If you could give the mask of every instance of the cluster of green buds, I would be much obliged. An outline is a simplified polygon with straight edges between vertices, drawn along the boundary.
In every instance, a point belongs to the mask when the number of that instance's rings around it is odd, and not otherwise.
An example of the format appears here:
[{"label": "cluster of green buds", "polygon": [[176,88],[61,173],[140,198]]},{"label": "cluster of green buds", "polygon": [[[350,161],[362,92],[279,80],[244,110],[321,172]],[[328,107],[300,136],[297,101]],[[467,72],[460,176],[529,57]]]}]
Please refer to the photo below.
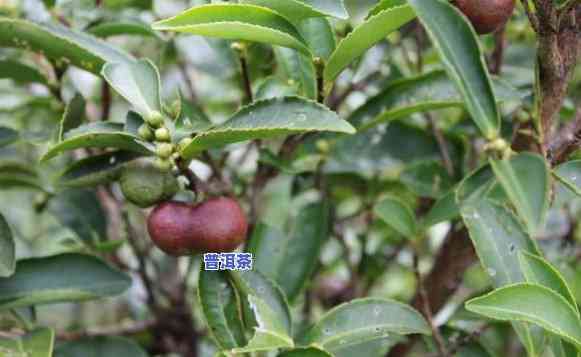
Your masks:
[{"label": "cluster of green buds", "polygon": [[165,125],[165,120],[163,114],[157,111],[152,111],[145,119],[146,122],[138,129],[139,136],[144,140],[150,142],[155,142],[157,159],[153,162],[155,166],[162,171],[168,172],[171,171],[174,165],[174,161],[178,155],[175,151],[176,148],[172,141],[170,130]]}]

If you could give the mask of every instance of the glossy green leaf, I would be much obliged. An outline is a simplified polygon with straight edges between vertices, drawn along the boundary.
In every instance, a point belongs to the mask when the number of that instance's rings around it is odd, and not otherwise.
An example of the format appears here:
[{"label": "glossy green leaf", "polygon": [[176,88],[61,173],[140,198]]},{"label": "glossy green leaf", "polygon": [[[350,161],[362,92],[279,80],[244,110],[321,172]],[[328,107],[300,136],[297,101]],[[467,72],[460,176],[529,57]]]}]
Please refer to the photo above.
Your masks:
[{"label": "glossy green leaf", "polygon": [[74,301],[79,301],[102,298],[122,294],[131,284],[130,278],[124,274],[111,268],[101,260],[93,256],[67,253],[49,257],[25,259],[17,262],[15,274],[8,278],[0,278],[0,309],[7,309],[35,305]]},{"label": "glossy green leaf", "polygon": [[232,143],[254,139],[265,138],[316,131],[326,131],[352,134],[356,131],[350,124],[338,117],[336,113],[315,102],[295,97],[286,97],[255,102],[241,109],[230,119],[224,123],[198,135],[192,140],[191,144],[182,150],[182,155],[186,158],[192,158],[199,152],[206,149],[218,147]]},{"label": "glossy green leaf", "polygon": [[305,348],[298,348],[284,352],[279,354],[278,357],[330,357],[334,356],[325,351],[315,347],[307,347]]},{"label": "glossy green leaf", "polygon": [[0,278],[5,278],[10,276],[14,273],[15,267],[15,247],[14,238],[11,230],[6,220],[2,214],[0,214]]},{"label": "glossy green leaf", "polygon": [[477,202],[485,198],[499,202],[506,202],[506,195],[496,180],[494,173],[489,165],[485,164],[470,173],[460,182],[455,191],[455,200],[458,205],[467,205],[473,202]]},{"label": "glossy green leaf", "polygon": [[[253,296],[260,297],[263,303],[267,305],[272,316],[276,323],[286,334],[290,336],[292,331],[292,327],[290,311],[285,295],[281,289],[272,281],[259,272],[255,271],[231,271],[230,275],[234,285],[241,295],[246,297]],[[259,324],[261,321],[253,321]]]},{"label": "glossy green leaf", "polygon": [[26,188],[38,190],[44,190],[37,173],[31,166],[21,161],[7,160],[0,160],[0,190],[4,189],[19,188]]},{"label": "glossy green leaf", "polygon": [[0,60],[0,79],[5,78],[11,79],[19,83],[36,83],[47,84],[47,79],[39,71],[34,68],[16,61],[8,60]]},{"label": "glossy green leaf", "polygon": [[106,356],[141,357],[147,357],[148,355],[138,344],[129,339],[115,336],[102,336],[98,337],[87,337],[64,343],[57,347],[55,351],[55,357],[102,357]]},{"label": "glossy green leaf", "polygon": [[18,140],[19,136],[19,134],[16,130],[6,127],[0,126],[0,148],[4,146],[6,146],[13,143]]},{"label": "glossy green leaf", "polygon": [[430,330],[422,315],[409,306],[392,300],[388,300],[372,298],[358,299],[338,306],[326,313],[315,325],[310,328],[300,340],[303,345],[314,344],[330,351],[343,348],[347,346],[384,338],[394,334],[402,335],[409,334],[431,334]]},{"label": "glossy green leaf", "polygon": [[256,100],[262,100],[275,98],[279,97],[294,96],[298,96],[298,86],[292,81],[286,81],[279,77],[269,76],[262,81],[258,84],[255,96]]},{"label": "glossy green leaf", "polygon": [[16,339],[0,338],[0,355],[8,357],[30,356],[31,357],[52,357],[54,345],[55,337],[54,331],[49,328],[38,328]]},{"label": "glossy green leaf", "polygon": [[174,17],[157,22],[152,25],[155,30],[161,30],[190,33],[205,36],[234,40],[243,40],[259,42],[293,48],[309,55],[309,51],[304,40],[294,26],[285,18],[276,12],[267,8],[253,5],[239,4],[209,4],[194,7]]},{"label": "glossy green leaf", "polygon": [[368,19],[363,23],[357,27],[342,40],[338,44],[336,49],[330,57],[325,67],[324,73],[324,77],[327,82],[331,82],[354,60],[362,55],[375,44],[383,39],[390,33],[398,29],[403,25],[412,20],[415,16],[413,11],[408,5],[387,9]]},{"label": "glossy green leaf", "polygon": [[490,163],[497,179],[503,188],[521,218],[524,222],[528,232],[533,237],[544,225],[549,203],[550,188],[549,171],[547,164],[541,156],[535,154],[523,153],[509,160],[497,160],[491,159]]},{"label": "glossy green leaf", "polygon": [[492,139],[498,136],[500,128],[500,118],[485,60],[481,51],[474,31],[460,11],[447,1],[441,0],[428,1],[424,0],[408,0],[429,35],[449,75],[454,81],[466,104],[466,108],[486,139]]},{"label": "glossy green leaf", "polygon": [[461,207],[462,218],[469,231],[470,236],[482,265],[485,269],[497,288],[505,285],[525,281],[517,257],[518,252],[522,251],[534,254],[539,254],[537,247],[524,231],[522,227],[510,210],[485,199],[480,200]]},{"label": "glossy green leaf", "polygon": [[93,147],[100,148],[115,148],[145,154],[151,154],[152,148],[146,143],[137,137],[128,133],[123,131],[123,125],[118,123],[104,122],[94,122],[82,126],[66,133],[62,141],[51,147],[42,157],[40,161],[47,161],[64,152],[81,148],[89,148]]},{"label": "glossy green leaf", "polygon": [[317,88],[315,68],[312,59],[308,56],[295,50],[288,48],[275,46],[274,49],[275,54],[281,75],[285,77],[293,84],[297,84],[302,95],[311,99],[316,99],[317,95]]},{"label": "glossy green leaf", "polygon": [[104,211],[94,191],[78,189],[68,189],[58,193],[49,200],[48,207],[48,211],[64,226],[75,232],[80,239],[89,244],[106,239],[107,233],[107,222]]},{"label": "glossy green leaf", "polygon": [[[378,94],[372,97],[352,114],[349,121],[357,127],[363,129],[393,120],[406,117],[413,113],[453,107],[463,107],[462,97],[453,82],[449,78],[445,71],[436,70],[418,76],[394,81]],[[500,102],[521,100],[524,94],[499,79],[494,79],[493,84],[496,100]]]},{"label": "glossy green leaf", "polygon": [[305,19],[298,24],[298,29],[307,43],[314,57],[319,57],[325,60],[329,58],[336,48],[336,40],[334,30],[327,18],[311,18],[309,19]]},{"label": "glossy green leaf", "polygon": [[180,114],[175,123],[176,132],[176,136],[184,137],[207,130],[213,126],[213,124],[205,113],[196,105],[188,101],[182,100]]},{"label": "glossy green leaf", "polygon": [[377,216],[397,232],[408,238],[412,239],[416,238],[417,232],[417,225],[415,215],[409,206],[400,200],[394,197],[391,197],[384,199],[375,205],[374,210],[375,215]]},{"label": "glossy green leaf", "polygon": [[245,346],[244,328],[239,309],[239,303],[234,290],[225,272],[201,270],[199,279],[198,290],[198,296],[203,313],[211,335],[221,350],[230,349]]},{"label": "glossy green leaf", "polygon": [[148,117],[153,112],[161,113],[162,111],[160,92],[161,85],[159,72],[154,64],[148,58],[129,63],[108,63],[103,67],[102,74],[109,84],[132,105],[138,113],[144,117]]},{"label": "glossy green leaf", "polygon": [[159,38],[158,34],[155,32],[146,24],[138,22],[132,22],[122,21],[120,22],[107,22],[98,24],[87,29],[87,33],[88,32],[98,37],[105,38],[113,36],[124,35],[142,36],[147,37],[152,37]]},{"label": "glossy green leaf", "polygon": [[63,141],[65,133],[80,126],[86,118],[85,117],[85,113],[86,103],[83,97],[78,93],[76,93],[66,106],[60,122],[59,127],[58,141]]},{"label": "glossy green leaf", "polygon": [[416,164],[408,165],[400,175],[400,181],[410,188],[411,191],[422,197],[438,198],[444,193],[450,191],[453,185],[453,181],[446,170],[440,162],[436,160],[417,162]]},{"label": "glossy green leaf", "polygon": [[521,321],[538,325],[550,332],[556,334],[581,349],[581,322],[574,308],[569,304],[565,298],[548,288],[538,285],[525,283],[512,285],[497,289],[487,295],[470,300],[465,304],[468,310],[494,319],[506,321]]},{"label": "glossy green leaf", "polygon": [[247,299],[257,324],[254,328],[254,334],[247,346],[240,348],[236,348],[231,351],[234,353],[242,353],[258,351],[267,351],[280,348],[290,348],[294,347],[294,343],[292,339],[287,333],[286,329],[280,322],[278,314],[272,310],[270,306],[262,299],[254,295],[249,295]]},{"label": "glossy green leaf", "polygon": [[553,173],[562,184],[569,190],[574,193],[578,196],[581,196],[581,160],[573,160],[560,165],[554,169]]},{"label": "glossy green leaf", "polygon": [[348,19],[348,14],[343,4],[343,0],[279,0],[275,1],[267,0],[241,0],[241,3],[251,4],[264,7],[270,8],[291,20],[297,22],[306,18],[330,16],[342,19]]},{"label": "glossy green leaf", "polygon": [[[256,269],[275,281],[279,284],[286,294],[290,301],[294,301],[307,283],[317,264],[322,247],[329,235],[329,206],[322,203],[314,203],[301,209],[294,222],[290,233],[283,232],[276,228],[263,224],[257,226],[249,244],[248,251],[252,253],[255,260],[254,265]],[[294,264],[300,259],[301,264]]]},{"label": "glossy green leaf", "polygon": [[395,7],[404,5],[406,4],[406,0],[380,0],[369,12],[368,18],[379,13],[384,10]]},{"label": "glossy green leaf", "polygon": [[577,312],[578,317],[579,315],[579,310],[577,306],[575,298],[572,293],[565,280],[559,271],[543,258],[526,252],[519,252],[519,259],[521,268],[527,282],[541,285],[551,289],[562,296],[574,307]]},{"label": "glossy green leaf", "polygon": [[134,60],[132,56],[91,35],[73,30],[57,24],[40,24],[20,19],[6,18],[0,18],[0,47],[16,47],[41,53],[62,65],[70,63],[98,75],[104,62],[125,62]]},{"label": "glossy green leaf", "polygon": [[452,190],[446,194],[436,201],[432,207],[425,216],[423,220],[422,224],[424,228],[428,228],[434,225],[442,222],[447,221],[459,216],[460,212],[459,206],[457,204],[455,198],[455,192]]},{"label": "glossy green leaf", "polygon": [[95,186],[115,181],[120,177],[121,170],[125,164],[141,156],[135,152],[117,151],[88,157],[75,162],[67,167],[59,176],[56,183],[58,186],[72,188],[81,188]]}]

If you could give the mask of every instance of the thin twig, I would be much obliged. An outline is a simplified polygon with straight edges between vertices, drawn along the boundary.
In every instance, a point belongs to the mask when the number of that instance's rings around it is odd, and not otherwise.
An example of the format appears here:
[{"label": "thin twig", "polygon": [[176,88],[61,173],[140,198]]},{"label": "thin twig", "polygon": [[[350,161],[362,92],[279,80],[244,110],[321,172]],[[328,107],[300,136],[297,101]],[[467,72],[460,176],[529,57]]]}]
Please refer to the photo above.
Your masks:
[{"label": "thin twig", "polygon": [[423,284],[423,280],[420,273],[419,268],[419,261],[417,253],[414,253],[413,260],[413,265],[418,287],[418,291],[422,304],[422,309],[430,327],[440,355],[442,357],[451,357],[451,356],[447,349],[443,338],[433,320],[433,316],[432,311],[427,293]]},{"label": "thin twig", "polygon": [[451,177],[455,177],[455,172],[453,163],[450,154],[448,145],[446,140],[442,132],[438,127],[430,113],[426,112],[424,115],[433,133],[435,138],[446,170]]},{"label": "thin twig", "polygon": [[243,84],[244,91],[246,96],[246,103],[252,103],[254,99],[253,96],[252,88],[247,58],[246,45],[239,42],[237,42],[232,45],[233,49],[237,52],[240,64],[240,68]]}]

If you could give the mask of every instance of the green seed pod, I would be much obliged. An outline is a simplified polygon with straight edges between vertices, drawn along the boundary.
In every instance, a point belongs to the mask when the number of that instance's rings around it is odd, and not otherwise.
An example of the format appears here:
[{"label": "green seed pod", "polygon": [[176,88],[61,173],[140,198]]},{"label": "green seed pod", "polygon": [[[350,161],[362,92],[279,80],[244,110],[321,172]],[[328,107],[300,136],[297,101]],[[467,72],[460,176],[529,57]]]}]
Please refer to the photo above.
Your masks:
[{"label": "green seed pod", "polygon": [[148,141],[152,141],[154,137],[154,135],[151,129],[150,129],[149,125],[145,124],[143,124],[139,127],[138,132],[138,134],[143,140]]},{"label": "green seed pod", "polygon": [[147,123],[151,126],[155,128],[157,128],[163,125],[164,121],[164,117],[161,113],[157,111],[152,111],[146,119]]},{"label": "green seed pod", "polygon": [[169,143],[161,143],[159,144],[158,144],[156,149],[156,153],[159,158],[166,159],[170,158],[172,154],[174,151],[174,145]]},{"label": "green seed pod", "polygon": [[143,162],[133,163],[125,167],[123,170],[120,182],[121,189],[126,199],[132,203],[142,208],[149,207],[163,201],[169,200],[177,193],[179,186],[177,179],[169,172],[171,169],[171,162],[166,160],[163,165],[169,166],[169,170],[163,170],[158,166],[157,162],[153,165],[149,162]]},{"label": "green seed pod", "polygon": [[161,127],[155,130],[155,139],[160,142],[167,142],[171,141],[171,135],[169,131],[166,127]]}]

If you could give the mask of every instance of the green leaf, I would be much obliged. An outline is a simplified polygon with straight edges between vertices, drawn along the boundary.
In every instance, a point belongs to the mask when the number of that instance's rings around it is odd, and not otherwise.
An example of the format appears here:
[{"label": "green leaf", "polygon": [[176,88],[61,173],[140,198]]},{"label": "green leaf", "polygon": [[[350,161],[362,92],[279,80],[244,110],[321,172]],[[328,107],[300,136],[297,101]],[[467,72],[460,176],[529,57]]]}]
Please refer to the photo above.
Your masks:
[{"label": "green leaf", "polygon": [[432,207],[425,216],[422,223],[424,229],[432,226],[439,223],[450,220],[460,215],[459,207],[456,202],[455,197],[455,191],[452,190],[446,194],[436,201]]},{"label": "green leaf", "polygon": [[141,156],[135,152],[118,151],[88,157],[75,162],[67,167],[59,176],[56,183],[58,186],[72,188],[82,188],[96,186],[117,180],[120,176],[123,165]]},{"label": "green leaf", "polygon": [[564,163],[560,165],[554,169],[553,174],[566,188],[578,196],[581,196],[581,160],[575,160]]},{"label": "green leaf", "polygon": [[6,78],[11,79],[19,83],[36,83],[47,84],[47,79],[39,71],[34,68],[16,61],[8,60],[0,60],[0,78]]},{"label": "green leaf", "polygon": [[527,282],[541,285],[549,288],[562,296],[574,307],[577,312],[578,317],[579,315],[579,310],[577,306],[575,298],[572,293],[565,280],[559,271],[543,258],[526,252],[519,252],[519,259],[521,268]]},{"label": "green leaf", "polygon": [[[255,271],[231,271],[230,275],[234,285],[241,295],[247,298],[250,296],[260,297],[262,302],[268,306],[272,319],[276,320],[276,325],[283,329],[285,334],[291,336],[292,330],[292,326],[290,310],[284,293],[275,283],[267,278],[259,272]],[[253,321],[259,324],[261,321]]]},{"label": "green leaf", "polygon": [[241,0],[242,3],[250,4],[270,8],[291,20],[297,22],[306,18],[330,16],[346,20],[349,16],[344,6],[343,0],[279,0],[275,1],[269,0]]},{"label": "green leaf", "polygon": [[436,160],[430,160],[428,161],[422,161],[414,164],[408,165],[400,175],[400,181],[410,188],[413,192],[422,197],[439,198],[445,192],[450,191],[453,185],[453,181],[446,170],[440,162]]},{"label": "green leaf", "polygon": [[[349,120],[355,126],[362,129],[408,116],[413,113],[453,107],[463,107],[464,103],[453,81],[451,81],[445,71],[436,70],[414,77],[406,78],[394,81],[378,94],[372,97],[352,114]],[[521,100],[523,94],[500,79],[494,79],[493,88],[496,96],[496,100],[500,102]]]},{"label": "green leaf", "polygon": [[48,206],[49,211],[63,226],[67,227],[77,234],[85,243],[91,244],[105,239],[107,235],[107,223],[104,211],[94,192],[93,191],[77,189],[69,189],[60,192],[55,196],[51,197]]},{"label": "green leaf", "polygon": [[330,352],[352,345],[379,339],[384,339],[392,334],[404,335],[409,334],[431,334],[430,330],[424,318],[416,311],[407,305],[392,300],[371,298],[357,299],[334,308],[325,314],[315,325],[310,328],[300,340],[301,344],[307,345],[314,344],[321,347]]},{"label": "green leaf", "polygon": [[21,336],[16,339],[0,338],[0,355],[8,357],[14,356],[47,357],[52,357],[54,345],[55,335],[53,330],[49,328],[38,328],[22,336]]},{"label": "green leaf", "polygon": [[500,117],[483,55],[480,49],[476,35],[464,16],[452,5],[446,1],[440,0],[429,1],[423,0],[408,0],[419,19],[423,24],[440,56],[449,76],[453,79],[466,104],[467,109],[471,116],[486,138],[490,140],[498,137],[500,126]]},{"label": "green leaf", "polygon": [[122,21],[120,22],[107,22],[98,24],[87,29],[87,33],[88,32],[98,37],[105,38],[112,36],[125,35],[141,36],[148,37],[152,37],[159,38],[158,34],[151,29],[147,24],[138,22],[132,22]]},{"label": "green leaf", "polygon": [[58,141],[62,141],[66,132],[75,128],[79,127],[85,119],[85,113],[86,103],[83,97],[77,92],[74,96],[67,104],[59,125],[59,132]]},{"label": "green leaf", "polygon": [[280,322],[277,315],[265,301],[254,295],[249,295],[247,299],[257,325],[254,329],[254,334],[247,346],[240,348],[236,348],[232,350],[233,354],[260,351],[267,351],[282,348],[290,348],[294,347],[294,343],[292,339],[287,333],[284,326]]},{"label": "green leaf", "polygon": [[41,53],[62,65],[70,63],[98,75],[104,62],[121,62],[134,61],[132,56],[105,42],[85,33],[75,31],[57,24],[40,24],[20,19],[0,18],[0,47],[15,47]]},{"label": "green leaf", "polygon": [[14,273],[15,267],[15,245],[13,235],[11,230],[7,222],[2,214],[0,214],[0,278],[5,278],[10,276]]},{"label": "green leaf", "polygon": [[524,278],[517,257],[517,252],[522,251],[534,254],[539,254],[537,247],[524,231],[523,228],[514,216],[511,211],[486,199],[481,200],[465,205],[461,208],[461,214],[482,265],[485,269],[496,287],[524,281]]},{"label": "green leaf", "polygon": [[524,222],[529,234],[533,237],[544,225],[547,211],[549,206],[550,184],[549,170],[546,162],[541,156],[529,153],[523,153],[509,160],[499,160],[491,159],[490,163],[497,179],[503,188],[521,218]]},{"label": "green leaf", "polygon": [[144,142],[136,136],[123,131],[123,125],[118,123],[104,122],[93,122],[77,128],[66,133],[62,141],[51,147],[41,158],[41,162],[47,161],[64,152],[81,148],[89,148],[93,147],[100,148],[115,148],[145,154],[151,154],[152,150],[151,146]]},{"label": "green leaf", "polygon": [[317,87],[315,69],[311,57],[304,54],[293,49],[275,46],[274,51],[281,74],[294,84],[295,83],[299,85],[302,95],[311,99],[316,99],[317,93]]},{"label": "green leaf", "polygon": [[374,210],[375,215],[376,215],[397,232],[410,239],[416,238],[417,232],[417,225],[415,215],[409,206],[398,199],[394,197],[390,197],[383,200],[375,205]]},{"label": "green leaf", "polygon": [[80,356],[87,357],[121,356],[126,357],[147,357],[148,355],[141,347],[130,339],[113,336],[101,336],[99,337],[87,337],[62,344],[55,349],[55,357],[76,357]]},{"label": "green leaf", "polygon": [[255,96],[256,100],[263,100],[275,98],[279,97],[292,96],[298,96],[298,86],[292,81],[286,81],[281,78],[273,76],[270,76],[265,78],[258,84]]},{"label": "green leaf", "polygon": [[499,185],[489,164],[486,164],[473,171],[462,180],[455,190],[455,200],[458,205],[466,205],[487,198],[499,202],[506,202],[506,196],[503,189]]},{"label": "green leaf", "polygon": [[20,161],[6,160],[0,160],[0,190],[4,189],[19,188],[25,188],[45,191],[35,170],[31,166]]},{"label": "green leaf", "polygon": [[141,116],[148,117],[153,112],[161,113],[162,109],[160,93],[161,86],[159,73],[155,65],[148,58],[129,63],[107,63],[103,68],[102,75],[113,88],[130,103]]},{"label": "green leaf", "polygon": [[470,300],[465,304],[468,310],[494,319],[506,321],[520,321],[538,325],[550,332],[556,334],[581,349],[581,322],[574,308],[560,295],[548,288],[538,285],[522,283],[497,289],[487,295]]},{"label": "green leaf", "polygon": [[415,16],[413,10],[407,5],[392,8],[385,10],[370,18],[356,28],[343,39],[339,43],[336,49],[330,57],[325,67],[324,74],[325,81],[331,82],[354,60],[362,55],[375,44],[383,39],[390,33],[398,29],[403,25],[412,20]]},{"label": "green leaf", "polygon": [[1,126],[0,127],[0,148],[11,144],[18,140],[19,137],[19,133],[15,130],[7,127]]},{"label": "green leaf", "polygon": [[373,16],[384,10],[395,7],[404,5],[406,4],[406,0],[380,0],[375,7],[372,8],[369,12],[368,18],[369,17]]},{"label": "green leaf", "polygon": [[278,136],[316,131],[326,131],[352,134],[356,131],[350,124],[339,118],[337,114],[324,106],[312,101],[295,97],[285,97],[259,101],[243,108],[226,122],[196,136],[188,147],[183,149],[181,154],[187,159],[192,158],[199,152],[206,149],[218,147],[237,142],[262,138],[270,138]]},{"label": "green leaf", "polygon": [[[278,283],[292,302],[297,298],[316,267],[322,247],[329,235],[329,206],[323,203],[314,203],[301,209],[294,223],[290,233],[285,233],[278,229],[264,224],[259,224],[256,228],[250,241],[248,249],[253,255],[255,269],[261,272]],[[301,264],[296,264],[296,261],[301,261]]]},{"label": "green leaf", "polygon": [[311,19],[306,19],[297,24],[298,29],[307,43],[314,57],[319,57],[325,60],[329,58],[336,48],[336,40],[334,31],[328,19],[324,18],[309,18]]},{"label": "green leaf", "polygon": [[305,348],[298,348],[281,353],[276,357],[334,357],[330,353],[315,347],[307,347]]},{"label": "green leaf", "polygon": [[202,132],[211,128],[213,124],[205,113],[196,105],[188,101],[182,100],[181,103],[181,109],[180,114],[175,123],[176,135],[181,137],[188,136],[192,134]]},{"label": "green leaf", "polygon": [[198,296],[203,313],[211,335],[221,350],[231,349],[245,345],[244,329],[239,309],[239,304],[234,290],[225,272],[202,270],[200,272],[198,288]]},{"label": "green leaf", "polygon": [[124,274],[111,268],[101,260],[93,256],[68,253],[49,257],[25,259],[17,261],[15,274],[8,278],[0,278],[0,309],[7,309],[35,305],[95,299],[118,295],[124,292],[131,284],[130,278]]},{"label": "green leaf", "polygon": [[174,17],[157,22],[152,25],[155,30],[163,30],[179,32],[185,32],[205,36],[234,40],[244,40],[264,43],[297,49],[306,54],[310,54],[305,41],[293,25],[285,18],[276,12],[264,7],[240,4],[209,4],[194,7]]},{"label": "green leaf", "polygon": [[[331,172],[353,172],[359,175],[368,176],[380,174],[388,170],[401,170],[404,166],[417,161],[440,158],[438,146],[433,136],[429,135],[425,130],[402,122],[393,122],[388,125],[382,125],[363,131],[358,131],[356,135],[339,137],[332,142],[331,154],[325,168]],[[451,155],[454,159],[458,155],[455,147],[450,145]]]}]

